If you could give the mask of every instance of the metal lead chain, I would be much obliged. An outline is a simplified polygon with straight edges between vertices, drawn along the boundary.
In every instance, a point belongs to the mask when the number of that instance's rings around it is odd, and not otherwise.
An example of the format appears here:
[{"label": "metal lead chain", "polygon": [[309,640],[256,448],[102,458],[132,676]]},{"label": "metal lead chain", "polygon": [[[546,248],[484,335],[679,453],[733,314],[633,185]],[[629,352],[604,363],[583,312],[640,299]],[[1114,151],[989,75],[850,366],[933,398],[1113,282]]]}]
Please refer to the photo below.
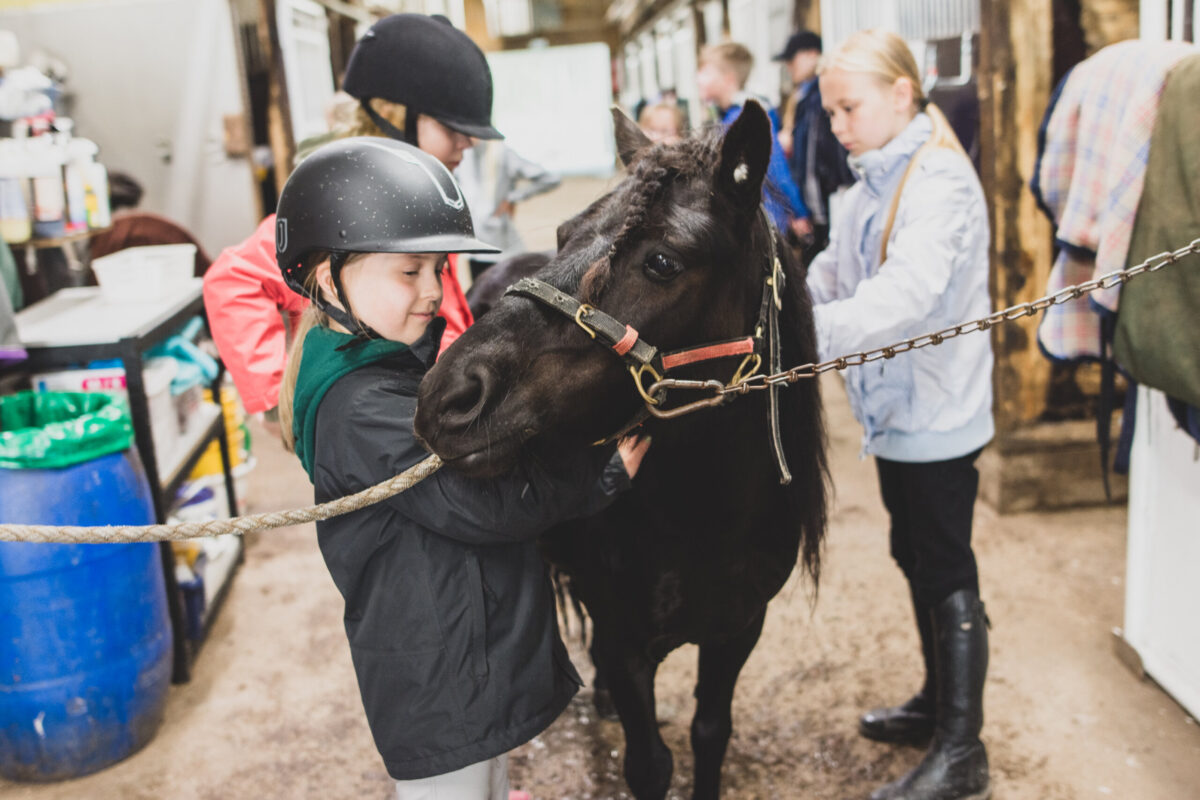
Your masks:
[{"label": "metal lead chain", "polygon": [[[995,326],[1039,313],[1053,306],[1080,298],[1098,290],[1116,287],[1143,273],[1156,271],[1189,255],[1200,255],[1200,237],[1174,251],[1160,253],[1133,267],[1112,272],[1086,282],[1064,288],[1044,297],[997,311],[985,317],[938,331],[911,338],[888,346],[842,356],[822,362],[805,364],[771,375],[758,374],[713,391],[717,398],[742,395],[780,385],[793,384],[800,380],[814,378],[826,372],[844,370],[926,347],[939,345],[948,340],[967,334],[988,330]],[[694,389],[701,387],[667,379],[656,383],[650,388],[652,393],[673,388]]]}]

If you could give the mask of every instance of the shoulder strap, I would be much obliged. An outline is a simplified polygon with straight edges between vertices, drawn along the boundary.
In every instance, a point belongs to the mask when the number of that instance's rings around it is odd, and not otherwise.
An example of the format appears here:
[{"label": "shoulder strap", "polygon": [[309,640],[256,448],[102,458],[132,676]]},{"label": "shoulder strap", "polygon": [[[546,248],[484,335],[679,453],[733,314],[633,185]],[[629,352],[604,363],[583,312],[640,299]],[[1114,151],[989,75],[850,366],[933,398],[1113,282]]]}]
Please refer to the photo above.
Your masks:
[{"label": "shoulder strap", "polygon": [[887,259],[888,244],[895,220],[901,196],[907,181],[918,162],[931,146],[932,137],[914,153],[909,162],[892,198],[881,241],[880,256],[879,264],[882,265]]}]

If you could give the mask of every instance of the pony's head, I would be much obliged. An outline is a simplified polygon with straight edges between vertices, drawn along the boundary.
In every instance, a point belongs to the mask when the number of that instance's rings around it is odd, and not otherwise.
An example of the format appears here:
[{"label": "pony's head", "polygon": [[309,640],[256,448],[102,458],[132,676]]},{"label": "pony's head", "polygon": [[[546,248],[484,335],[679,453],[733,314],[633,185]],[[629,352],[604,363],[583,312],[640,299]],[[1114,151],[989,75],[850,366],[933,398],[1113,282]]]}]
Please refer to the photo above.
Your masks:
[{"label": "pony's head", "polygon": [[[750,334],[757,319],[770,236],[774,235],[759,210],[772,141],[769,119],[753,101],[726,132],[713,130],[675,144],[653,144],[628,117],[614,111],[618,151],[630,174],[617,187],[558,228],[558,253],[537,277],[563,293],[605,312],[633,329],[662,352]],[[507,470],[524,448],[562,450],[581,447],[616,432],[643,402],[622,359],[592,339],[582,325],[532,299],[509,294],[444,354],[422,383],[415,424],[417,434],[448,463],[469,474],[490,475]],[[699,366],[694,374],[708,376]]]}]

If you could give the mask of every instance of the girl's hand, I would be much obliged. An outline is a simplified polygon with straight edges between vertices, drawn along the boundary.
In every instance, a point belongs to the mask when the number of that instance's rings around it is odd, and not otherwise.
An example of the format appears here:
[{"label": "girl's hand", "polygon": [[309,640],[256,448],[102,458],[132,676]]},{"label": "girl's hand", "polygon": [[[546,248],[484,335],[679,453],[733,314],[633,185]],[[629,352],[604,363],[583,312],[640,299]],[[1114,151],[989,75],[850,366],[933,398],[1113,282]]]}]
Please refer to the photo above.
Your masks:
[{"label": "girl's hand", "polygon": [[618,444],[618,452],[621,457],[625,469],[630,478],[634,478],[651,443],[651,437],[633,434],[623,437]]}]

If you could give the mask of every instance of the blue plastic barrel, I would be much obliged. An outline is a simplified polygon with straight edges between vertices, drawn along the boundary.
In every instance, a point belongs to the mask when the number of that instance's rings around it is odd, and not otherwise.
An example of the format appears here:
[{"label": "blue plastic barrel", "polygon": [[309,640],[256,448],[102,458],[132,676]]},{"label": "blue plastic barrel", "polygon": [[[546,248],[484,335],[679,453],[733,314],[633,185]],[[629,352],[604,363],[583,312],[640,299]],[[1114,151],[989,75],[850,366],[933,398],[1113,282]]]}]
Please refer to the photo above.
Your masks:
[{"label": "blue plastic barrel", "polygon": [[[158,544],[64,545],[0,543],[0,776],[11,780],[36,781],[58,780],[91,773],[133,754],[153,737],[162,720],[171,676],[172,641]],[[134,451],[129,449],[60,469],[0,469],[0,522],[63,525],[142,524],[154,522],[152,500],[142,466]]]}]

